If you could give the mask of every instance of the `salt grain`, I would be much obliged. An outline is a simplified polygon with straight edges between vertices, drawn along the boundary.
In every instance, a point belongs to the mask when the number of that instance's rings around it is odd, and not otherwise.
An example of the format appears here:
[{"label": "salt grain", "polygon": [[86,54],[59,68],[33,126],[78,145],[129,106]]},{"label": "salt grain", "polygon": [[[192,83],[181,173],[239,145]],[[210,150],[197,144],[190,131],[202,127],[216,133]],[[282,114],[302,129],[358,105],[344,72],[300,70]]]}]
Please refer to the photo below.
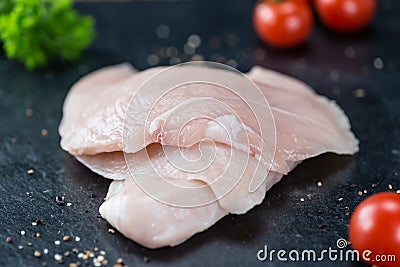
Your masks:
[{"label": "salt grain", "polygon": [[238,64],[237,63],[234,59],[231,59],[229,60],[225,63],[233,68],[237,68]]},{"label": "salt grain", "polygon": [[170,31],[169,26],[161,24],[163,25],[159,25],[156,29],[156,35],[160,38],[165,38],[169,37],[170,33]]},{"label": "salt grain", "polygon": [[331,77],[329,78],[335,81],[339,80],[340,76],[340,72],[337,70],[332,70],[330,73],[329,77]]},{"label": "salt grain", "polygon": [[58,261],[62,261],[63,257],[63,256],[59,254],[55,254],[54,257],[55,260]]},{"label": "salt grain", "polygon": [[193,34],[189,36],[187,40],[187,44],[188,44],[194,47],[195,48],[199,47],[201,44],[201,39],[198,35],[194,34]]},{"label": "salt grain", "polygon": [[382,59],[378,57],[376,59],[375,57],[373,64],[376,69],[383,69],[384,67],[384,63]]},{"label": "salt grain", "polygon": [[347,58],[354,58],[356,55],[355,49],[353,47],[349,46],[345,48],[344,53]]},{"label": "salt grain", "polygon": [[159,57],[157,56],[158,55],[152,54],[148,56],[147,59],[147,64],[150,66],[154,66],[158,64],[159,62]]}]

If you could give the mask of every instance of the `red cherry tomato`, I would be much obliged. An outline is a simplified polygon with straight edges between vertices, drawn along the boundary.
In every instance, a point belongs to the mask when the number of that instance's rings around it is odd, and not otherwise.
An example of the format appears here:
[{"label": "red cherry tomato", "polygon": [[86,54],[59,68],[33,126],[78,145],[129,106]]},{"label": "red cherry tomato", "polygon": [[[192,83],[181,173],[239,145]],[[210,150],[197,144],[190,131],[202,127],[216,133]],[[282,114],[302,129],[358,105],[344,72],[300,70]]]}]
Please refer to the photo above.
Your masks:
[{"label": "red cherry tomato", "polygon": [[280,48],[289,48],[300,44],[306,41],[312,31],[313,25],[313,15],[309,2],[302,0],[263,0],[256,5],[253,16],[253,22],[257,33],[263,41],[273,46]]},{"label": "red cherry tomato", "polygon": [[318,14],[322,21],[329,27],[335,30],[346,32],[353,32],[361,29],[368,25],[372,20],[376,11],[376,0],[315,0],[315,6]]},{"label": "red cherry tomato", "polygon": [[[380,266],[400,266],[400,194],[389,192],[384,192],[373,195],[362,202],[355,210],[350,220],[349,233],[350,238],[353,248],[359,251],[360,258],[370,264],[374,264]],[[363,257],[363,253],[367,254],[367,258]]]}]

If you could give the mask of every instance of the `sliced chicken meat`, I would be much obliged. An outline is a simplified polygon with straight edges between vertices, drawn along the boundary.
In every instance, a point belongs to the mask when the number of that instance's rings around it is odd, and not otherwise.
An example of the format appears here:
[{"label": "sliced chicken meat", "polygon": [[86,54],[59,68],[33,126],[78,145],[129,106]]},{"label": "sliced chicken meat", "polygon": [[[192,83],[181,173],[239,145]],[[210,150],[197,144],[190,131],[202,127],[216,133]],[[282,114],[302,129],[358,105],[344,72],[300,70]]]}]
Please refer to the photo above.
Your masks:
[{"label": "sliced chicken meat", "polygon": [[101,69],[79,80],[72,88],[65,101],[62,121],[60,125],[61,146],[94,172],[113,180],[105,201],[100,208],[101,215],[125,236],[149,248],[178,245],[191,236],[208,228],[229,213],[243,214],[263,201],[266,191],[303,160],[327,152],[350,155],[358,151],[358,141],[350,130],[349,120],[336,103],[316,94],[310,87],[298,80],[273,71],[255,67],[246,76],[230,71],[199,66],[181,66],[174,69],[155,68],[137,72],[128,63]]},{"label": "sliced chicken meat", "polygon": [[[170,75],[159,68],[153,68],[130,76],[111,86],[98,87],[96,105],[89,97],[79,98],[90,76],[78,82],[68,95],[64,109],[64,116],[60,127],[61,143],[63,148],[73,154],[92,154],[122,150],[131,153],[135,153],[151,143],[160,143],[164,145],[191,146],[207,137],[259,157],[268,166],[272,166],[272,170],[286,174],[291,169],[286,160],[301,160],[330,151],[340,154],[351,154],[357,151],[358,142],[349,129],[348,119],[336,104],[314,93],[309,87],[294,79],[286,78],[280,74],[257,67],[249,73],[250,77],[254,76],[257,84],[260,88],[262,95],[251,96],[252,91],[248,88],[252,83],[238,74],[226,71],[190,66]],[[230,87],[234,88],[233,92],[214,84],[198,83],[186,85],[184,81],[215,78],[215,82],[231,81]],[[157,72],[157,79],[143,83]],[[162,94],[166,89],[176,86],[180,88]],[[114,72],[113,67],[98,72]],[[99,76],[93,73],[93,81]],[[187,122],[190,117],[198,119]],[[236,95],[238,91],[245,99]],[[280,153],[274,153],[275,146]],[[86,90],[92,95],[94,90]],[[265,98],[268,102],[270,107],[266,106]],[[138,91],[143,84],[144,88]],[[272,84],[274,80],[278,85]],[[262,119],[257,115],[262,114]]]},{"label": "sliced chicken meat", "polygon": [[[262,202],[268,189],[282,178],[282,174],[268,171],[252,156],[220,144],[215,145],[206,143],[201,145],[183,149],[183,153],[178,147],[170,147],[166,151],[160,144],[154,144],[134,154],[123,154],[122,152],[104,153],[96,155],[78,156],[80,161],[94,171],[105,177],[120,180],[112,182],[106,200],[100,208],[100,213],[106,220],[127,237],[141,244],[151,248],[166,246],[171,246],[181,243],[194,234],[208,228],[228,213],[242,214]],[[254,176],[264,177],[263,183],[255,192],[249,192],[249,185]],[[191,161],[199,156],[200,148],[203,153],[202,157],[207,154],[207,150],[215,152],[215,157],[201,158],[197,164]],[[185,155],[184,162],[170,162],[168,156]],[[204,162],[208,163],[210,158],[215,160],[201,172],[191,172],[190,169],[202,169]],[[159,179],[164,179],[176,186],[163,186]],[[257,165],[262,166],[256,174]],[[182,207],[189,204],[195,207]],[[114,169],[115,173],[108,172]]]}]

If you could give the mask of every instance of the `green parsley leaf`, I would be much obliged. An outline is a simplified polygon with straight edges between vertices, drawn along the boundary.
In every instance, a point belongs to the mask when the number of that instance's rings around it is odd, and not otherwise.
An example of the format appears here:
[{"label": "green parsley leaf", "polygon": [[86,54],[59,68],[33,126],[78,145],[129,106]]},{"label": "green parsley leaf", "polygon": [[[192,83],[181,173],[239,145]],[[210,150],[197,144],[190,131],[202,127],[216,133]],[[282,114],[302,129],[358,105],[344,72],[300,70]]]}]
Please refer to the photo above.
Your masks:
[{"label": "green parsley leaf", "polygon": [[94,20],[89,16],[82,16],[73,9],[71,0],[0,0],[4,1],[0,6],[0,39],[2,40],[4,50],[8,58],[16,59],[22,61],[28,69],[43,68],[55,59],[60,59],[66,61],[76,60],[81,55],[82,51],[90,46],[94,36]]}]

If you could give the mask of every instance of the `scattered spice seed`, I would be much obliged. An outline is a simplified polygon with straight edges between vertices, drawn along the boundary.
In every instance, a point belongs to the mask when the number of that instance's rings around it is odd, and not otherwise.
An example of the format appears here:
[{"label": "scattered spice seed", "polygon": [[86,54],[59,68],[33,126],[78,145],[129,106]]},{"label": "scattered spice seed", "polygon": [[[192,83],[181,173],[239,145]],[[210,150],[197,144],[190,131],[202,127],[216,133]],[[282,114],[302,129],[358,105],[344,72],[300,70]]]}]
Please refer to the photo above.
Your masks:
[{"label": "scattered spice seed", "polygon": [[37,226],[42,224],[42,221],[39,219],[35,220],[33,223],[32,221],[32,226]]},{"label": "scattered spice seed", "polygon": [[300,201],[303,202],[306,200],[304,198],[300,198]]},{"label": "scattered spice seed", "polygon": [[376,69],[383,69],[384,67],[384,63],[382,59],[378,57],[376,59],[375,57],[373,64]]},{"label": "scattered spice seed", "polygon": [[40,258],[41,257],[41,253],[37,250],[34,251],[34,256],[38,258]]},{"label": "scattered spice seed", "polygon": [[75,239],[76,242],[79,242],[80,241],[80,237],[78,236],[76,236]]},{"label": "scattered spice seed", "polygon": [[311,194],[309,194],[308,193],[307,198],[310,202],[312,199],[312,198]]},{"label": "scattered spice seed", "polygon": [[71,204],[73,203],[68,202],[67,205],[68,207],[73,205]]},{"label": "scattered spice seed", "polygon": [[54,257],[55,260],[61,262],[63,260],[63,256],[59,254],[55,254]]},{"label": "scattered spice seed", "polygon": [[25,242],[27,246],[32,246],[32,243],[30,241],[26,240]]},{"label": "scattered spice seed", "polygon": [[42,235],[38,232],[37,232],[32,236],[36,237],[40,237]]},{"label": "scattered spice seed", "polygon": [[388,186],[389,190],[392,190],[393,188],[393,187],[390,183]]},{"label": "scattered spice seed", "polygon": [[396,193],[400,194],[400,190],[397,190]]},{"label": "scattered spice seed", "polygon": [[10,237],[6,237],[5,241],[7,242],[5,243],[11,243],[12,242],[12,238]]},{"label": "scattered spice seed", "polygon": [[109,228],[108,231],[109,233],[114,234],[115,232],[115,230],[111,228]]},{"label": "scattered spice seed", "polygon": [[72,251],[74,254],[78,254],[79,252],[80,251],[76,248],[73,248]]},{"label": "scattered spice seed", "polygon": [[102,218],[101,214],[98,213],[96,216],[98,218]]},{"label": "scattered spice seed", "polygon": [[69,267],[78,267],[78,264],[76,263],[71,263],[70,262]]},{"label": "scattered spice seed", "polygon": [[56,240],[55,239],[54,244],[58,246],[59,245],[61,244],[60,240]]},{"label": "scattered spice seed", "polygon": [[361,98],[365,97],[366,93],[364,89],[357,89],[354,91],[354,95],[359,98]]},{"label": "scattered spice seed", "polygon": [[356,56],[356,52],[354,48],[350,46],[349,46],[345,48],[344,53],[347,58],[354,58]]},{"label": "scattered spice seed", "polygon": [[363,195],[363,192],[362,191],[358,191],[358,195],[361,196]]},{"label": "scattered spice seed", "polygon": [[116,262],[118,264],[123,264],[124,262],[122,258],[118,258]]},{"label": "scattered spice seed", "polygon": [[368,192],[365,188],[363,191],[364,194],[367,194]]},{"label": "scattered spice seed", "polygon": [[94,247],[94,249],[92,249],[96,252],[100,250],[99,249],[98,247]]},{"label": "scattered spice seed", "polygon": [[258,49],[254,50],[254,56],[256,60],[261,61],[265,59],[266,57],[266,52],[265,50],[261,48],[256,48]]},{"label": "scattered spice seed", "polygon": [[42,129],[41,132],[42,137],[43,136],[47,136],[48,134],[48,130],[46,129]]},{"label": "scattered spice seed", "polygon": [[320,187],[322,187],[322,182],[320,180],[318,183],[317,181],[317,186]]},{"label": "scattered spice seed", "polygon": [[341,197],[337,200],[340,201],[338,202],[343,201],[344,198],[342,197]]},{"label": "scattered spice seed", "polygon": [[371,185],[373,186],[371,187],[375,188],[379,185],[375,183]]},{"label": "scattered spice seed", "polygon": [[34,174],[34,170],[33,169],[29,169],[27,172],[27,174],[32,175]]},{"label": "scattered spice seed", "polygon": [[97,258],[97,260],[101,262],[102,261],[106,258],[102,255],[99,255]]},{"label": "scattered spice seed", "polygon": [[70,240],[70,236],[68,235],[67,235],[63,237],[63,241],[66,242]]},{"label": "scattered spice seed", "polygon": [[56,196],[56,204],[60,206],[64,206],[65,204],[64,200],[64,196]]},{"label": "scattered spice seed", "polygon": [[25,116],[27,117],[31,117],[33,114],[33,110],[29,108],[25,110]]},{"label": "scattered spice seed", "polygon": [[100,254],[104,256],[105,254],[106,256],[106,252],[102,250],[101,252],[100,250]]},{"label": "scattered spice seed", "polygon": [[24,247],[22,245],[18,245],[18,249],[21,250],[23,250]]},{"label": "scattered spice seed", "polygon": [[43,251],[44,254],[48,254],[48,252],[49,252],[47,248],[46,247]]},{"label": "scattered spice seed", "polygon": [[23,237],[26,233],[23,229],[20,233]]},{"label": "scattered spice seed", "polygon": [[108,260],[107,259],[103,259],[105,260],[101,261],[101,263],[103,266],[107,266],[108,264]]},{"label": "scattered spice seed", "polygon": [[67,257],[71,255],[70,251],[65,251],[64,254],[65,257]]}]

